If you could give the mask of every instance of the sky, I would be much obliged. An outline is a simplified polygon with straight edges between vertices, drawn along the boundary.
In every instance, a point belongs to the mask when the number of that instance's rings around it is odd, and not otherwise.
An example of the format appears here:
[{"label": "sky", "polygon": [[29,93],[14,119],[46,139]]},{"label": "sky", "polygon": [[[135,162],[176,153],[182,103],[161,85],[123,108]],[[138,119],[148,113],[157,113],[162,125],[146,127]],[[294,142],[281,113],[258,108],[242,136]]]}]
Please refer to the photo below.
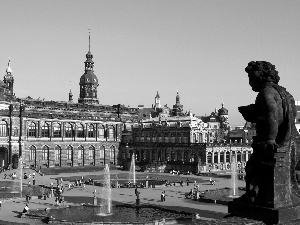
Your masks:
[{"label": "sky", "polygon": [[237,110],[238,106],[254,103],[256,95],[250,88],[245,68],[250,61],[268,61],[275,65],[281,79],[279,84],[283,86],[294,96],[295,100],[300,100],[300,25],[300,1],[256,0],[247,1],[235,0],[84,0],[25,0],[0,1],[0,18],[1,29],[0,42],[0,72],[4,77],[9,57],[15,79],[14,90],[17,97],[30,97],[56,101],[68,101],[68,94],[71,88],[76,103],[79,96],[79,80],[84,71],[85,55],[88,51],[88,29],[91,29],[91,51],[94,57],[94,71],[99,80],[98,95],[100,104],[108,105],[121,104],[132,107],[140,105],[150,108],[158,91],[161,98],[161,104],[171,107],[175,104],[177,89],[185,111],[191,110],[197,116],[208,115],[223,104],[229,111],[229,122],[232,126],[243,125],[245,121]]}]

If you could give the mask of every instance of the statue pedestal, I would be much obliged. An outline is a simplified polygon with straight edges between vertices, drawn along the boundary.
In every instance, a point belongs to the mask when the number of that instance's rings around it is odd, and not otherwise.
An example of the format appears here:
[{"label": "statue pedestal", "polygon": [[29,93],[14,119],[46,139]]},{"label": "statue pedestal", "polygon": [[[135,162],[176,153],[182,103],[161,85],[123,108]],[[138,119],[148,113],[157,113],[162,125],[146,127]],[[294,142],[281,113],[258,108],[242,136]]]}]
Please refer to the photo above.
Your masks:
[{"label": "statue pedestal", "polygon": [[228,207],[228,212],[236,216],[251,218],[253,219],[262,221],[269,224],[275,224],[300,220],[300,206],[282,207],[284,208],[275,209],[259,206],[252,204],[248,204],[240,202],[229,202]]},{"label": "statue pedestal", "polygon": [[231,215],[250,218],[273,224],[290,222],[300,220],[300,199],[295,194],[295,183],[296,181],[292,175],[293,165],[292,168],[288,153],[283,151],[285,149],[278,149],[277,153],[274,153],[272,159],[267,162],[262,162],[254,164],[258,180],[258,193],[253,203],[242,202],[239,198],[234,200],[228,204],[228,213],[233,214]]}]

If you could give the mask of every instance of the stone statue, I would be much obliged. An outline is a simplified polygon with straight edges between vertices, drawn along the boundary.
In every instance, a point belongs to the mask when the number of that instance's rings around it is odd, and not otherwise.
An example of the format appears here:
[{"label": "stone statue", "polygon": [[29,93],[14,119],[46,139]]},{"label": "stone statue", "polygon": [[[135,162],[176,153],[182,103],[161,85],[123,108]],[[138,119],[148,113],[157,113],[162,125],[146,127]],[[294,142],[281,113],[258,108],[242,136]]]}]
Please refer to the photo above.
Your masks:
[{"label": "stone statue", "polygon": [[[246,165],[246,193],[229,205],[229,213],[238,214],[240,210],[242,215],[246,216],[250,214],[259,219],[264,217],[261,213],[262,209],[256,206],[260,206],[264,209],[270,209],[270,213],[276,210],[280,210],[284,207],[290,208],[300,204],[300,196],[296,179],[295,168],[299,158],[299,136],[295,126],[295,118],[297,113],[293,96],[284,88],[278,85],[280,79],[274,65],[268,62],[262,61],[251,61],[245,69],[248,74],[250,86],[254,92],[258,92],[255,103],[247,106],[242,106],[238,108],[245,120],[249,122],[255,123],[256,133],[252,143],[253,153],[248,161]],[[278,216],[271,222],[282,221],[282,215],[277,213]],[[295,218],[288,218],[292,220],[299,217],[300,213],[296,213]]]}]

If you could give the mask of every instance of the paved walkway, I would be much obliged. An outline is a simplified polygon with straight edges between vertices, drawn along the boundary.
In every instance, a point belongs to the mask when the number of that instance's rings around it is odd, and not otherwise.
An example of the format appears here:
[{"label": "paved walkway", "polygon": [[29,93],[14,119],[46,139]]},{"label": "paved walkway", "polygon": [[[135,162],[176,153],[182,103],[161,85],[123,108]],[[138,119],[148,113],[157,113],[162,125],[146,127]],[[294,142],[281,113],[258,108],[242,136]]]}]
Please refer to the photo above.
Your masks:
[{"label": "paved walkway", "polygon": [[[189,192],[192,187],[193,189],[193,184],[188,185],[187,187],[185,182],[183,187],[177,186],[171,186],[167,187],[163,186],[159,187],[139,189],[140,193],[141,204],[153,204],[185,211],[199,214],[203,219],[210,220],[223,218],[227,213],[227,206],[213,204],[203,203],[189,199],[185,199],[184,193]],[[20,213],[23,209],[26,203],[24,198],[16,198],[9,200],[4,200],[0,211],[0,224],[9,224],[8,222],[16,223],[39,224],[44,224],[40,221],[27,218],[20,218]],[[112,188],[112,201],[134,204],[136,198],[133,188]],[[44,176],[36,175],[36,186],[41,184],[49,186],[51,181],[56,184],[54,178],[59,177],[82,176],[87,177],[91,175],[101,174],[101,172],[84,172],[80,173],[73,173],[54,175],[50,175]],[[92,202],[93,192],[96,188],[98,194],[95,195],[100,198],[101,187],[95,186],[87,185],[83,191],[81,187],[76,187],[70,190],[64,192],[63,196],[73,196],[78,196],[91,197]],[[209,185],[209,177],[200,177],[207,181],[198,185],[202,191],[231,186],[230,185],[230,179],[220,178],[214,178],[216,181],[216,185]],[[35,198],[30,201],[29,206],[30,209],[45,208],[53,208],[55,203],[55,198],[53,197],[45,200]],[[191,182],[195,177],[199,178],[198,176],[192,175],[180,175],[184,180],[188,177]],[[160,195],[163,190],[166,194],[166,202],[160,202]],[[111,174],[129,173],[125,171],[112,171]],[[246,185],[243,181],[238,181],[238,186],[243,187]],[[65,201],[65,205],[73,205],[77,203]],[[148,173],[139,173],[145,176],[152,176]],[[172,176],[171,174],[164,174],[161,175]],[[0,185],[2,178],[0,174]],[[68,181],[63,183],[67,185]],[[1,222],[2,221],[9,221],[7,222]]]}]

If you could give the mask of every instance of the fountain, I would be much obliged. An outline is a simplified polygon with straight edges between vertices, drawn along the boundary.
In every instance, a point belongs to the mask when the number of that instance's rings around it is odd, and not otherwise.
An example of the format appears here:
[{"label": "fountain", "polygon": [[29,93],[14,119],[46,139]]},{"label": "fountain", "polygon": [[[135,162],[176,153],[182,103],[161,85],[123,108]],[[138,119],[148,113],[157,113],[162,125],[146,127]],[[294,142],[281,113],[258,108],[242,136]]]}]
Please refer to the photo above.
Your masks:
[{"label": "fountain", "polygon": [[136,184],[135,167],[135,155],[133,152],[132,156],[130,170],[130,177],[129,179],[131,183],[131,180],[133,184]]},{"label": "fountain", "polygon": [[228,197],[235,198],[240,197],[237,194],[237,184],[236,186],[237,178],[237,165],[235,156],[232,157],[231,168],[231,186],[232,190],[231,191],[231,195]]},{"label": "fountain", "polygon": [[[111,192],[111,181],[109,164],[105,164],[103,186],[101,192],[100,203],[99,205],[95,204],[86,203],[80,206],[75,206],[63,208],[44,210],[31,210],[30,215],[37,215],[43,218],[48,218],[49,220],[58,221],[64,220],[66,224],[73,222],[96,222],[114,224],[120,224],[120,222],[124,222],[127,224],[138,223],[143,224],[148,223],[152,223],[159,220],[164,221],[167,219],[171,221],[175,221],[177,224],[177,219],[180,221],[189,221],[185,224],[192,224],[192,214],[170,209],[165,209],[162,207],[136,204],[134,205],[117,203],[117,204],[112,205]],[[77,198],[81,198],[80,202],[90,202],[90,197],[74,196],[65,196],[65,200],[68,202],[77,202]],[[96,190],[94,190],[94,200],[96,197]],[[139,192],[137,192],[137,199],[139,199]],[[135,168],[134,161],[131,167]],[[118,179],[116,175],[116,180]]]},{"label": "fountain", "polygon": [[111,213],[111,192],[111,181],[110,176],[109,165],[107,164],[105,164],[104,175],[104,180],[102,194],[101,199],[102,197],[102,202],[100,210],[100,213],[96,215],[105,216],[110,215]]}]

